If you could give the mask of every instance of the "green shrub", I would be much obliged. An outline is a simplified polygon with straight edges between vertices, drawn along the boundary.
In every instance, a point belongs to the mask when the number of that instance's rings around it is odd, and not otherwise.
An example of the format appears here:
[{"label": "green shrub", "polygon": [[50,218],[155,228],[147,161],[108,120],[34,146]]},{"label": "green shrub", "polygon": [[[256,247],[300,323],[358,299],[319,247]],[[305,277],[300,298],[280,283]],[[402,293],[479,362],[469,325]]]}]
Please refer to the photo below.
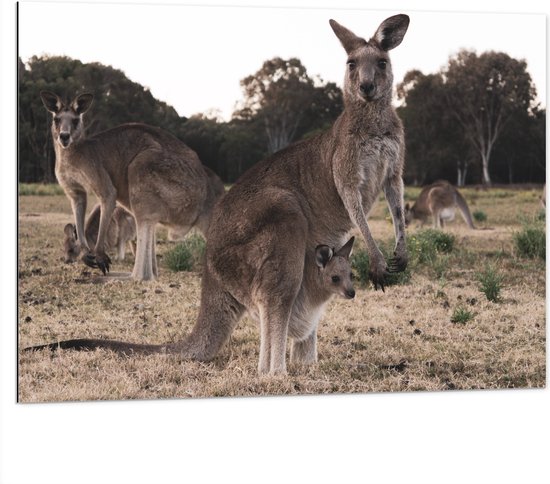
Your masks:
[{"label": "green shrub", "polygon": [[[370,266],[368,253],[364,250],[358,250],[351,255],[351,263],[355,278],[359,283],[361,285],[366,286],[369,282],[369,277],[368,275]],[[408,268],[404,271],[399,273],[393,273],[386,275],[385,282],[387,286],[405,284],[409,282],[411,277],[410,271]],[[393,254],[393,247],[390,251],[382,244],[380,244],[380,248],[386,260],[389,261],[389,254]]]},{"label": "green shrub", "polygon": [[484,293],[488,300],[494,302],[498,302],[500,299],[500,294],[502,287],[502,276],[498,274],[494,268],[490,265],[486,265],[485,270],[478,274],[478,281],[480,284],[480,291]]},{"label": "green shrub", "polygon": [[197,267],[201,262],[203,258],[205,249],[205,242],[203,238],[197,235],[191,235],[182,242],[178,244],[172,249],[165,254],[164,259],[166,264],[169,269],[175,272],[186,271],[190,271]]},{"label": "green shrub", "polygon": [[474,314],[470,311],[461,306],[455,308],[451,317],[451,322],[457,324],[464,324],[474,318]]},{"label": "green shrub", "polygon": [[524,225],[521,231],[514,234],[514,242],[516,250],[519,256],[530,258],[539,258],[545,260],[546,242],[545,226],[541,223],[533,222]]},{"label": "green shrub", "polygon": [[472,214],[475,221],[480,222],[484,222],[487,220],[487,216],[485,212],[481,210],[477,210]]},{"label": "green shrub", "polygon": [[435,229],[423,229],[408,237],[408,245],[409,258],[412,263],[433,263],[439,254],[444,253],[450,253],[454,249],[455,237],[451,234]]},{"label": "green shrub", "polygon": [[369,271],[369,258],[367,252],[363,250],[359,250],[353,252],[350,259],[353,272],[356,280],[362,285],[367,285],[369,281],[368,273]]}]

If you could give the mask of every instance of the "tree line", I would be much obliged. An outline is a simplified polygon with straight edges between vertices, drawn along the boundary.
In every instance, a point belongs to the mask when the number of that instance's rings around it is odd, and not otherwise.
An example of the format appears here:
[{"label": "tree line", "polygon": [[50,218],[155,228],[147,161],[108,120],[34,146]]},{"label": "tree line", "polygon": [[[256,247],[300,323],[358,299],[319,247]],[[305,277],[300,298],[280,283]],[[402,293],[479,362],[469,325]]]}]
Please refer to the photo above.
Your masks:
[{"label": "tree line", "polygon": [[[83,63],[79,60],[57,56],[34,56],[25,65],[19,58],[19,179],[23,182],[55,182],[53,148],[49,131],[49,117],[40,101],[39,92],[45,88],[68,98],[82,92],[92,92],[95,97],[94,107],[86,114],[87,133],[91,134],[128,122],[143,122],[168,130],[197,152],[203,163],[220,175],[225,182],[231,183],[257,161],[297,140],[305,138],[329,127],[343,110],[342,94],[337,85],[310,75],[300,60],[275,58],[265,61],[259,70],[241,81],[243,97],[229,122],[201,112],[188,118],[179,116],[173,107],[154,98],[149,89],[128,79],[121,70],[98,63]],[[424,185],[442,177],[456,183],[497,183],[545,182],[545,110],[535,104],[536,91],[524,63],[501,53],[489,52],[479,55],[469,51],[463,51],[449,59],[448,65],[436,74],[425,74],[416,70],[408,72],[397,88],[398,110],[405,126],[407,150],[405,180],[407,184]]]}]

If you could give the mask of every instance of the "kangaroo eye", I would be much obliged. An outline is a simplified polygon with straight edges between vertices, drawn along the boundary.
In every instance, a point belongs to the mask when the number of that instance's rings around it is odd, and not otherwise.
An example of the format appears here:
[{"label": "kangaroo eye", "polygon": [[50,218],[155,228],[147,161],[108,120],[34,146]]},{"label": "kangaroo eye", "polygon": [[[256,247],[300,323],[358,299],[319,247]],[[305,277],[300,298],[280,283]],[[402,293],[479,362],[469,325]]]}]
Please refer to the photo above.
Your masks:
[{"label": "kangaroo eye", "polygon": [[332,282],[336,284],[336,283],[340,282],[340,277],[338,276],[332,276]]},{"label": "kangaroo eye", "polygon": [[383,70],[386,69],[387,64],[387,60],[383,59],[380,59],[378,62],[378,67]]},{"label": "kangaroo eye", "polygon": [[58,117],[54,117],[53,119],[56,126],[58,126],[60,122],[60,118]]},{"label": "kangaroo eye", "polygon": [[348,60],[347,63],[349,70],[354,70],[356,66],[356,64],[355,60]]},{"label": "kangaroo eye", "polygon": [[355,277],[353,273],[350,273],[350,280],[354,280]]},{"label": "kangaroo eye", "polygon": [[74,129],[76,129],[77,128],[79,123],[79,119],[77,118],[76,118],[72,120],[72,124]]}]

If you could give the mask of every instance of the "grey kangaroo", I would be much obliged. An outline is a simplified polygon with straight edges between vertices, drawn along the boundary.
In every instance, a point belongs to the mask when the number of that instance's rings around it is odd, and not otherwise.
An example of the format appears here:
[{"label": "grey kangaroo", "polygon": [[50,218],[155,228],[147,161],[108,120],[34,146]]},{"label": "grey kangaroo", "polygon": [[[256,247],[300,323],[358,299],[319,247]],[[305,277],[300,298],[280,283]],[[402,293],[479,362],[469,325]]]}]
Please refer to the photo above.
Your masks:
[{"label": "grey kangaroo", "polygon": [[[125,258],[125,253],[126,247],[129,243],[132,251],[135,256],[134,241],[136,237],[136,226],[134,218],[131,213],[118,205],[114,210],[107,231],[107,235],[105,241],[105,246],[107,253],[116,249],[116,259],[122,262]],[[64,229],[64,261],[67,263],[72,263],[76,261],[80,253],[81,245],[78,239],[75,225],[69,222]],[[94,207],[86,221],[85,228],[86,241],[93,246],[96,244],[100,220],[100,206],[99,204]]]},{"label": "grey kangaroo", "polygon": [[423,188],[419,196],[411,208],[408,203],[405,206],[405,220],[407,225],[411,223],[414,218],[420,220],[422,225],[427,221],[430,216],[433,218],[433,224],[434,228],[443,228],[446,222],[454,220],[456,206],[459,209],[464,220],[470,229],[475,229],[470,211],[466,201],[457,189],[447,181],[439,180],[430,185]]},{"label": "grey kangaroo", "polygon": [[[330,25],[347,53],[346,70],[343,89],[344,110],[329,130],[281,150],[248,170],[214,208],[208,233],[201,291],[201,303],[197,322],[191,332],[183,341],[169,345],[138,347],[149,351],[178,353],[184,358],[206,361],[213,359],[227,340],[246,310],[260,320],[259,374],[278,374],[286,372],[287,336],[292,338],[291,354],[297,363],[315,362],[318,319],[321,305],[318,295],[316,249],[321,243],[331,247],[342,247],[349,231],[355,226],[359,228],[365,240],[371,266],[370,277],[376,288],[383,288],[386,273],[404,270],[407,264],[403,202],[403,180],[404,144],[403,127],[391,104],[393,76],[388,52],[400,44],[409,26],[409,16],[397,15],[384,20],[368,42],[331,19]],[[394,254],[388,266],[370,231],[366,217],[380,191],[384,191],[393,219],[396,241]],[[129,347],[128,343],[110,342],[108,348]],[[46,347],[68,347],[62,341]],[[73,346],[88,344],[81,340]]]},{"label": "grey kangaroo", "polygon": [[[89,137],[84,137],[83,114],[90,108],[93,98],[92,94],[82,94],[67,103],[54,93],[41,91],[41,100],[52,116],[51,130],[56,156],[55,169],[56,177],[70,200],[75,221],[77,235],[82,248],[82,260],[91,267],[98,267],[105,274],[109,269],[111,261],[105,251],[105,242],[110,221],[117,202],[134,215],[137,227],[137,251],[132,277],[138,280],[151,280],[157,276],[157,265],[155,252],[155,227],[159,222],[184,234],[194,225],[205,234],[209,225],[211,209],[224,190],[221,180],[201,163],[196,153],[172,135],[158,128],[136,123],[125,124]],[[84,218],[87,201],[87,192],[94,192],[100,200],[101,212],[96,245],[92,252],[84,230]]]},{"label": "grey kangaroo", "polygon": [[[295,326],[290,333],[290,338],[296,343],[292,346],[290,357],[293,362],[309,364],[317,361],[317,345],[304,345],[300,344],[303,334],[316,333],[318,324],[323,314],[325,306],[333,295],[337,295],[347,299],[352,299],[356,296],[353,284],[353,273],[349,259],[354,241],[354,236],[343,247],[337,250],[326,245],[320,245],[316,247],[314,257],[316,268],[313,272],[310,283],[311,296],[307,303],[314,308],[314,317],[306,319],[301,318],[301,307],[295,306],[294,311]],[[169,353],[180,354],[180,343],[158,345],[136,344],[110,340],[92,339],[75,339],[29,348],[25,350],[35,350],[48,348],[52,350],[61,349],[89,350],[97,348],[107,348],[124,354],[139,353],[151,354],[156,353]],[[250,314],[252,318],[258,320],[260,316],[254,312]]]}]

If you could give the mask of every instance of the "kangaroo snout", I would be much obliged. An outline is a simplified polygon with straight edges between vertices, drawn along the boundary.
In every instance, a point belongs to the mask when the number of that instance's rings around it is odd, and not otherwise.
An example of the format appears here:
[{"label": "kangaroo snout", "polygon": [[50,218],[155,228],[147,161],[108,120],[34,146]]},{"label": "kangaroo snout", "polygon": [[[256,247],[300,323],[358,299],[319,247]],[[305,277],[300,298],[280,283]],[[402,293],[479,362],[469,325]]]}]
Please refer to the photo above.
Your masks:
[{"label": "kangaroo snout", "polygon": [[69,145],[70,141],[70,133],[66,132],[62,132],[59,134],[59,138],[61,143],[64,147],[67,147]]},{"label": "kangaroo snout", "polygon": [[350,289],[345,291],[345,297],[348,299],[353,299],[355,296],[355,291],[354,289]]},{"label": "kangaroo snout", "polygon": [[375,86],[373,82],[362,82],[360,86],[360,90],[362,94],[366,96],[368,99],[372,99],[374,97],[375,91]]}]

